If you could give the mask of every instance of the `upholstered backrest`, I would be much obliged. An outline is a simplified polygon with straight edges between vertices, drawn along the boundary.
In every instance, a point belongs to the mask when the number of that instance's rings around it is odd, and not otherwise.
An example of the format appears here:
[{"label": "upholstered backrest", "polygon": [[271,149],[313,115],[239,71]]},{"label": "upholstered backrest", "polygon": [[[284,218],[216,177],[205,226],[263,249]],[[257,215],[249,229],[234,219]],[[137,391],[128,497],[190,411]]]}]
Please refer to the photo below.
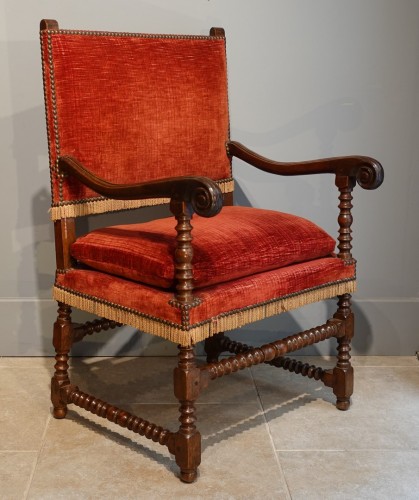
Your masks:
[{"label": "upholstered backrest", "polygon": [[199,36],[155,35],[60,30],[56,29],[41,29],[41,38],[52,191],[52,215],[54,219],[108,211],[161,202],[163,200],[145,200],[140,202],[107,200],[92,191],[73,178],[64,176],[58,171],[57,160],[60,156],[71,155],[98,176],[115,183],[135,183],[182,175],[203,175],[219,181],[223,191],[232,191],[231,167],[225,146],[229,131],[225,42],[224,36]]}]

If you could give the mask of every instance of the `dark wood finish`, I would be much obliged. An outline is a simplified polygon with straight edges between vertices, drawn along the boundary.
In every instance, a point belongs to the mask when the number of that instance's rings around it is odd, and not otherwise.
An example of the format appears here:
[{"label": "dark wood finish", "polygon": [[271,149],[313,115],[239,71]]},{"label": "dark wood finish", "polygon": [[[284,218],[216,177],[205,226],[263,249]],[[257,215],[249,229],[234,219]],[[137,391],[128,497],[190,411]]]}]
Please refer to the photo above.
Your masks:
[{"label": "dark wood finish", "polygon": [[336,407],[344,411],[350,408],[350,398],[353,392],[353,385],[354,373],[350,361],[351,340],[354,334],[354,316],[351,310],[351,294],[345,294],[338,297],[338,309],[333,318],[343,321],[344,327],[344,335],[338,338],[338,349],[337,364],[333,371],[333,391],[337,398]]},{"label": "dark wood finish", "polygon": [[322,380],[323,375],[325,370],[323,368],[312,365],[287,357],[281,357],[271,361],[268,363],[275,367],[282,368],[292,373],[299,374],[306,377],[310,379],[312,378],[315,380]]},{"label": "dark wood finish", "polygon": [[61,390],[62,397],[68,404],[72,403],[79,407],[119,425],[162,445],[168,445],[169,440],[172,433],[169,430],[148,421],[119,408],[93,396],[83,392],[76,386],[70,385]]},{"label": "dark wood finish", "polygon": [[61,397],[61,388],[70,384],[68,373],[69,364],[68,366],[69,353],[72,343],[71,307],[59,302],[58,316],[54,325],[53,338],[53,343],[56,353],[55,358],[56,362],[54,367],[55,371],[51,383],[51,399],[53,406],[53,414],[55,418],[60,419],[65,417],[67,413],[67,406],[65,402]]},{"label": "dark wood finish", "polygon": [[156,181],[134,184],[114,184],[100,178],[85,168],[79,161],[69,156],[64,156],[59,159],[59,169],[63,172],[72,175],[99,194],[114,199],[127,200],[157,198],[168,198],[189,203],[197,214],[204,217],[210,217],[219,213],[222,207],[223,197],[220,189],[216,182],[208,178],[196,176],[175,177]]},{"label": "dark wood finish", "polygon": [[228,192],[230,193],[225,193],[223,196],[223,205],[226,206],[230,206],[234,205],[234,193],[232,192]]},{"label": "dark wood finish", "polygon": [[224,334],[219,334],[223,336],[218,337],[214,336],[214,341],[217,341],[217,351],[219,355],[223,352],[228,352],[236,354],[243,353],[252,349],[252,346],[235,341],[233,341],[228,337]]},{"label": "dark wood finish", "polygon": [[44,19],[40,21],[40,29],[41,31],[46,30],[58,30],[59,28],[58,22],[56,20]]},{"label": "dark wood finish", "polygon": [[178,366],[174,371],[174,393],[180,404],[179,410],[180,414],[179,418],[180,426],[178,431],[174,437],[174,450],[176,462],[180,468],[180,477],[182,481],[189,483],[194,481],[197,476],[197,469],[201,460],[201,436],[195,425],[196,419],[194,403],[199,396],[201,385],[201,373],[199,367],[197,369],[193,347],[183,347],[179,346]]},{"label": "dark wood finish", "polygon": [[219,360],[219,355],[223,352],[228,350],[224,348],[224,340],[228,338],[224,335],[223,331],[219,333],[205,339],[204,346],[204,350],[206,354],[206,359],[207,363],[215,362]]},{"label": "dark wood finish", "polygon": [[268,363],[276,358],[281,357],[286,353],[295,351],[327,339],[333,337],[339,337],[345,334],[343,329],[344,321],[337,318],[329,321],[325,324],[314,328],[259,347],[251,348],[242,353],[221,360],[217,362],[211,363],[201,366],[201,370],[207,371],[211,380],[218,378],[261,363]]},{"label": "dark wood finish", "polygon": [[56,264],[59,271],[65,270],[73,267],[74,261],[71,256],[70,251],[71,246],[76,239],[75,221],[73,217],[54,221],[55,242],[56,258]]},{"label": "dark wood finish", "polygon": [[98,333],[103,330],[107,331],[107,330],[122,326],[122,324],[114,321],[103,318],[101,319],[97,319],[92,321],[88,321],[83,324],[77,324],[73,323],[73,330],[72,335],[73,343],[79,342],[87,335],[91,335],[94,333]]},{"label": "dark wood finish", "polygon": [[[218,358],[221,353],[227,351],[236,354],[244,354],[251,350],[251,346],[239,342],[233,341],[222,333],[221,333],[205,340],[205,351],[207,355],[207,363],[213,363],[218,361]],[[290,372],[318,380],[323,380],[326,371],[322,368],[287,357],[280,356],[269,361],[265,361],[266,364],[287,370]],[[212,342],[208,342],[210,339]]]},{"label": "dark wood finish", "polygon": [[227,143],[229,155],[237,157],[261,170],[274,174],[288,176],[299,175],[322,174],[330,173],[340,177],[349,177],[354,178],[359,185],[365,189],[376,189],[382,184],[384,177],[384,172],[380,163],[376,160],[372,158],[363,156],[356,156],[329,158],[310,161],[298,162],[277,162],[266,158],[252,151],[236,141],[232,141]]},{"label": "dark wood finish", "polygon": [[[200,303],[193,297],[193,270],[192,261],[193,257],[192,236],[192,229],[191,220],[193,212],[192,207],[188,203],[172,200],[170,206],[172,212],[177,220],[177,224],[175,228],[177,233],[176,240],[176,247],[174,255],[175,269],[175,279],[176,287],[175,300],[171,301],[171,304],[176,307],[180,307],[185,306],[183,311],[185,315],[188,313],[188,308]],[[184,325],[188,323],[186,316],[183,320]]]},{"label": "dark wood finish", "polygon": [[353,208],[352,201],[352,192],[355,182],[353,178],[345,177],[336,177],[336,184],[340,192],[339,201],[340,201],[339,206],[340,212],[338,218],[339,227],[338,246],[338,257],[344,259],[348,264],[355,262],[351,254],[352,244],[351,245],[352,238],[351,234],[352,232],[351,227],[353,220],[351,209]]},{"label": "dark wood finish", "polygon": [[223,37],[225,37],[225,31],[223,28],[219,27],[212,27],[210,30],[210,36]]}]

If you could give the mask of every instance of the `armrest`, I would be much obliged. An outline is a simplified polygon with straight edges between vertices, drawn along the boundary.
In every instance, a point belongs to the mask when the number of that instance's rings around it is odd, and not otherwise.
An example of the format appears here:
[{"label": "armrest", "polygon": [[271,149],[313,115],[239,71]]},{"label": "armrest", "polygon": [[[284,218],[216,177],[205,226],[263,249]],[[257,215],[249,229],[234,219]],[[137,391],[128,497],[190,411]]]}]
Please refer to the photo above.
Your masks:
[{"label": "armrest", "polygon": [[355,179],[362,188],[371,190],[377,188],[382,184],[384,177],[384,173],[383,168],[378,161],[370,157],[358,156],[339,157],[300,162],[278,162],[270,160],[252,151],[236,141],[232,141],[227,143],[228,152],[230,156],[234,156],[266,172],[287,176],[332,173],[339,177],[349,177]]},{"label": "armrest", "polygon": [[219,213],[222,207],[223,198],[219,186],[209,178],[196,176],[175,177],[137,184],[119,184],[111,183],[97,176],[88,170],[77,160],[70,156],[64,156],[59,158],[59,168],[61,172],[73,175],[81,182],[98,193],[112,199],[128,200],[154,198],[169,198],[173,201],[190,203],[194,211],[201,216],[210,217]]}]

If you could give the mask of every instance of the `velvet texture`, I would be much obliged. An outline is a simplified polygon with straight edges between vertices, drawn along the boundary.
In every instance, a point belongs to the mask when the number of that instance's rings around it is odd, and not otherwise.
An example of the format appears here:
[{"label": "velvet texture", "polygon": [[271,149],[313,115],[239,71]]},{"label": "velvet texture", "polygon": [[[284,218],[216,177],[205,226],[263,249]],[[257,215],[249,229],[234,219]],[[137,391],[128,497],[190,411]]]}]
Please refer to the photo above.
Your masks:
[{"label": "velvet texture", "polygon": [[55,168],[57,157],[70,154],[98,176],[115,183],[134,183],[182,175],[204,175],[216,180],[231,178],[231,168],[225,145],[228,135],[228,116],[225,39],[213,37],[156,37],[66,32],[42,33],[44,74],[53,194],[53,204],[90,198],[98,196],[73,178],[59,179]]},{"label": "velvet texture", "polygon": [[[313,289],[320,288],[324,285],[345,280],[354,279],[355,269],[353,265],[345,265],[343,261],[336,257],[328,257],[285,267],[201,289],[196,291],[196,296],[202,300],[201,304],[190,310],[190,326],[209,321],[217,321],[217,317],[257,305],[272,300]],[[182,322],[181,313],[178,309],[169,305],[169,301],[173,296],[172,292],[91,270],[71,270],[63,274],[57,274],[56,286],[90,297],[99,302],[104,302],[128,311],[133,311],[140,315],[157,319],[162,322],[166,321],[180,326]]]},{"label": "velvet texture", "polygon": [[[203,287],[286,266],[294,263],[311,260],[330,255],[335,248],[335,240],[315,224],[303,218],[288,214],[267,210],[244,207],[233,207],[227,206],[214,218],[202,218],[195,215],[192,221],[193,228],[194,266],[194,286]],[[71,253],[74,258],[96,269],[159,287],[168,288],[174,286],[174,268],[173,259],[175,247],[175,219],[171,217],[146,223],[109,227],[96,230],[78,239],[72,246]]]}]

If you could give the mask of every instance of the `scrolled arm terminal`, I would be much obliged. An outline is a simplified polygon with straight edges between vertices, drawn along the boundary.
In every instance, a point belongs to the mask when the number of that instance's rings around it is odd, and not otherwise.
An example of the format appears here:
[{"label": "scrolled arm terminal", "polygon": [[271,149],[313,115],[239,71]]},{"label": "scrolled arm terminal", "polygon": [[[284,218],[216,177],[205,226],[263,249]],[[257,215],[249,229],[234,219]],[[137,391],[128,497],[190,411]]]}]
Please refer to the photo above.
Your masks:
[{"label": "scrolled arm terminal", "polygon": [[334,174],[338,177],[349,177],[355,179],[359,186],[365,189],[372,190],[377,188],[382,184],[384,177],[384,172],[383,168],[379,162],[372,158],[364,156],[357,156],[339,157],[300,162],[277,162],[266,158],[254,152],[237,142],[233,141],[227,143],[227,151],[230,156],[234,156],[254,166],[259,169],[273,174],[289,176],[296,175],[301,175],[322,174],[329,173]]},{"label": "scrolled arm terminal", "polygon": [[377,161],[371,158],[368,158],[369,162],[359,167],[356,172],[356,180],[358,185],[364,189],[372,190],[378,188],[382,183],[384,179],[384,171],[382,165]]}]

